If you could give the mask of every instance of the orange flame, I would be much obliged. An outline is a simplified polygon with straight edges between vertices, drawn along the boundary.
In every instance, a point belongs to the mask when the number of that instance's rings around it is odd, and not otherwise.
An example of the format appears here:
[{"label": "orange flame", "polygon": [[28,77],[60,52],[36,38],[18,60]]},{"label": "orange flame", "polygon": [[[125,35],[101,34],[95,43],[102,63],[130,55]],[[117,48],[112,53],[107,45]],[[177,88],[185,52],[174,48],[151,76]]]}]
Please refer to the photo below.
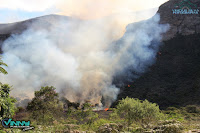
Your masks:
[{"label": "orange flame", "polygon": [[110,109],[108,108],[103,109],[106,111],[107,111]]},{"label": "orange flame", "polygon": [[128,85],[128,87],[131,87],[131,85]]}]

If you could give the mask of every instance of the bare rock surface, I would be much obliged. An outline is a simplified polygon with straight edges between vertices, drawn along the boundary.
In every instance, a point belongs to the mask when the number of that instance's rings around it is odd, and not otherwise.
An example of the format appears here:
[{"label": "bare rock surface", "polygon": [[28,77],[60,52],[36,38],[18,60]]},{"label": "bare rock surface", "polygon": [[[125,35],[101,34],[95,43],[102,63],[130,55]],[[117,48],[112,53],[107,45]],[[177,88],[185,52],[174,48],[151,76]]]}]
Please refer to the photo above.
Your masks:
[{"label": "bare rock surface", "polygon": [[[156,13],[159,13],[161,18],[160,23],[162,24],[166,24],[166,23],[170,24],[170,29],[166,34],[165,32],[164,36],[163,40],[167,40],[173,38],[176,34],[187,35],[198,33],[200,33],[200,1],[198,0],[186,0],[186,2],[183,1],[185,0],[169,0],[169,1],[160,6],[158,12]],[[199,10],[199,14],[173,14],[173,9],[177,9],[181,8],[177,6],[180,6],[181,2],[184,2],[183,5],[186,6],[190,3],[194,4],[193,8],[191,5],[192,10],[193,9],[197,9]]]}]

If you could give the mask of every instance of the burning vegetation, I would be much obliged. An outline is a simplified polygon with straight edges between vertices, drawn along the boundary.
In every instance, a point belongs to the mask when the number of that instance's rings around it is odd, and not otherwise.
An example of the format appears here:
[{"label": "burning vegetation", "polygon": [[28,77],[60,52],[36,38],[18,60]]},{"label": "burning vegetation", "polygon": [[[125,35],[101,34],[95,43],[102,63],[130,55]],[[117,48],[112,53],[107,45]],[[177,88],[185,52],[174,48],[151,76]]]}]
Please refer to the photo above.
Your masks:
[{"label": "burning vegetation", "polygon": [[[2,45],[2,57],[9,66],[7,70],[9,74],[5,77],[0,77],[2,81],[13,85],[16,89],[10,94],[22,99],[33,99],[35,88],[39,88],[45,84],[49,84],[56,87],[60,95],[75,103],[81,103],[85,101],[90,100],[92,104],[100,104],[97,106],[109,107],[116,99],[120,91],[120,85],[113,83],[113,79],[119,77],[121,83],[124,80],[131,81],[143,74],[147,68],[153,64],[162,36],[161,35],[168,30],[168,25],[162,24],[159,23],[160,18],[158,14],[148,20],[128,25],[123,36],[121,38],[121,30],[117,28],[116,24],[113,26],[113,20],[108,19],[102,20],[87,21],[63,17],[53,16],[56,21],[51,23],[51,25],[45,30],[47,20],[52,17],[47,17],[44,22],[42,17],[32,21],[31,25],[27,25],[26,30],[20,32],[20,33],[7,38]],[[121,79],[119,75],[129,73],[128,79]],[[104,96],[104,103],[100,102]],[[137,74],[130,72],[130,70],[136,72]],[[120,33],[120,35],[116,35],[116,33]],[[35,27],[42,27],[41,29]],[[22,98],[22,93],[24,97]]]},{"label": "burning vegetation", "polygon": [[[2,115],[3,118],[7,118],[10,114],[14,118],[18,120],[28,119],[31,120],[31,123],[35,123],[35,131],[43,131],[48,129],[43,125],[51,125],[47,132],[52,132],[57,131],[61,132],[76,131],[74,130],[84,131],[88,130],[100,133],[104,132],[108,130],[120,132],[121,131],[135,131],[139,127],[135,128],[133,125],[137,124],[143,131],[152,130],[162,127],[162,131],[167,131],[173,127],[173,133],[180,133],[175,131],[182,131],[183,129],[181,123],[175,120],[171,120],[165,121],[166,118],[170,119],[175,116],[170,116],[171,109],[161,112],[158,105],[150,102],[146,100],[144,101],[137,99],[131,98],[127,98],[120,100],[118,104],[112,109],[108,108],[104,108],[96,110],[94,106],[88,101],[82,104],[76,103],[71,102],[65,98],[59,99],[59,93],[56,92],[54,87],[45,86],[47,87],[42,87],[39,91],[35,91],[35,96],[24,110],[21,106],[16,113],[12,111],[13,114],[11,114],[5,109]],[[179,112],[182,110],[185,115],[191,115],[192,113],[193,118],[199,117],[200,111],[200,107],[194,106],[188,106],[184,108],[178,111]],[[5,129],[0,126],[0,129],[4,131],[10,131],[10,129]],[[153,123],[154,128],[145,128]],[[3,108],[6,106],[1,106],[1,113]],[[173,108],[176,113],[178,109]],[[9,93],[8,91],[7,99],[8,101]],[[166,123],[171,124],[166,127]],[[188,116],[183,119],[187,120]],[[133,126],[133,130],[129,128]],[[11,129],[16,131],[19,129]],[[9,104],[11,105],[14,107],[12,103]]]},{"label": "burning vegetation", "polygon": [[103,109],[106,111],[107,111],[110,109],[108,108]]}]

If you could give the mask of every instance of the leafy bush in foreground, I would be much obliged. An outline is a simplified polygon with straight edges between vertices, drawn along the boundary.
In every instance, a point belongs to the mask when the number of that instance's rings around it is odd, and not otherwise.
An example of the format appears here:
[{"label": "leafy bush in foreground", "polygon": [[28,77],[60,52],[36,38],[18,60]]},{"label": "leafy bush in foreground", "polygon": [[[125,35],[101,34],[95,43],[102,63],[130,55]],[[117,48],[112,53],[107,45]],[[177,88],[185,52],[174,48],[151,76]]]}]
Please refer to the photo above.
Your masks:
[{"label": "leafy bush in foreground", "polygon": [[117,106],[116,108],[116,112],[120,117],[125,118],[126,121],[128,126],[129,126],[134,122],[138,122],[144,127],[148,127],[150,123],[156,120],[162,119],[160,118],[164,116],[161,112],[158,105],[154,103],[149,103],[151,102],[147,101],[148,100],[142,101],[138,99],[128,98],[128,97],[126,98],[121,100]]}]

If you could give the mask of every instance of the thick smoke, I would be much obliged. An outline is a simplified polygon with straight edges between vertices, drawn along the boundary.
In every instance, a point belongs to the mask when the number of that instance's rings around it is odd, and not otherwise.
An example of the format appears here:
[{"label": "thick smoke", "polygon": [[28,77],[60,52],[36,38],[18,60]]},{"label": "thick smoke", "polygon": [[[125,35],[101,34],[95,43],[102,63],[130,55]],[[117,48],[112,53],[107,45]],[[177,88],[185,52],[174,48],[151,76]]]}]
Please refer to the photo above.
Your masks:
[{"label": "thick smoke", "polygon": [[41,21],[35,22],[25,31],[21,34],[13,35],[3,43],[3,59],[8,65],[8,75],[0,77],[4,83],[9,83],[15,88],[12,92],[12,96],[19,97],[24,96],[24,99],[31,98],[35,90],[39,90],[41,86],[55,86],[60,94],[64,96],[71,101],[82,102],[89,100],[93,103],[100,103],[102,95],[106,101],[106,106],[109,106],[117,97],[119,90],[113,83],[114,76],[124,73],[131,69],[136,72],[142,73],[145,72],[146,68],[154,62],[158,46],[161,39],[161,34],[167,31],[168,25],[159,25],[159,15],[155,15],[154,17],[146,21],[139,22],[135,24],[131,24],[127,26],[126,32],[122,38],[118,41],[115,40],[120,37],[122,33],[115,22],[106,20],[83,21],[75,19],[61,19],[51,25],[51,27],[47,29],[38,28],[38,26],[45,26],[46,24]]},{"label": "thick smoke", "polygon": [[[160,5],[169,0],[116,0],[41,0],[13,0],[0,0],[0,8],[11,9],[13,10],[20,9],[24,11],[33,12],[43,12],[49,14],[49,12],[51,12],[56,13],[60,15],[71,16],[75,16],[79,18],[86,19],[93,19],[102,18],[102,17],[117,13],[127,13],[145,10],[158,7]],[[13,13],[12,15],[10,15],[6,13],[7,16],[13,17]]]},{"label": "thick smoke", "polygon": [[125,15],[129,14],[127,13],[142,11],[147,10],[152,8],[156,8],[168,0],[123,0],[83,0],[85,1],[79,0],[56,0],[56,8],[60,10],[58,13],[58,14],[62,15],[71,16],[75,16],[79,18],[86,19],[94,19],[101,18],[107,16],[111,16],[109,15],[123,13],[124,16],[122,17],[129,17]]},{"label": "thick smoke", "polygon": [[[159,24],[160,18],[160,17],[157,13],[154,17],[148,20],[142,21],[136,23],[130,24],[126,27],[126,31],[123,37],[113,44],[111,49],[116,53],[115,63],[120,64],[118,69],[120,69],[115,74],[115,78],[119,80],[114,83],[120,86],[122,85],[123,86],[126,81],[131,82],[135,79],[141,76],[148,68],[150,66],[156,61],[156,58],[159,47],[161,43],[162,37],[162,33],[164,33],[169,29],[169,25],[167,24],[161,25],[163,24]],[[125,78],[127,79],[122,79]]]}]

